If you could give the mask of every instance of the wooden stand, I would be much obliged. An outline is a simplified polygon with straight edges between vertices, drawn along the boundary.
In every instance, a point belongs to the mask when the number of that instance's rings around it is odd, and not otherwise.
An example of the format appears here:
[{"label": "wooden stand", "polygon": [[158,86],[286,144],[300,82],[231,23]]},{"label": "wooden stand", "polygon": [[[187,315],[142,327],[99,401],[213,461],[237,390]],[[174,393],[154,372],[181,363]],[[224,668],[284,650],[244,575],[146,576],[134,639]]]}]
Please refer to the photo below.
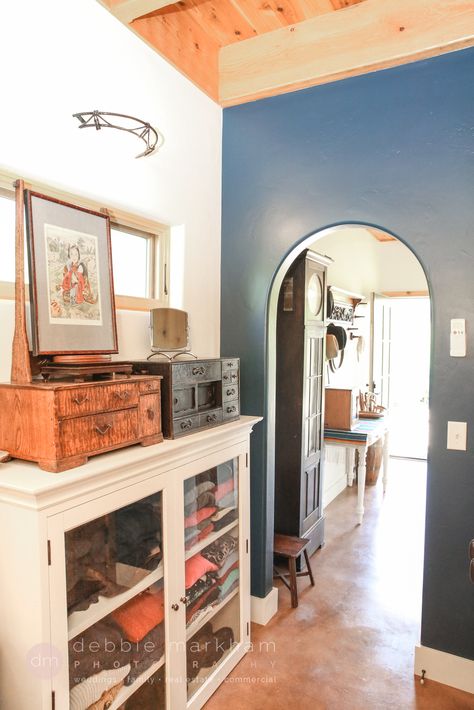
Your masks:
[{"label": "wooden stand", "polygon": [[15,325],[12,349],[11,382],[17,384],[26,384],[32,381],[28,341],[26,327],[25,302],[24,263],[24,184],[23,180],[18,180],[15,185],[16,191],[16,222],[15,245]]}]

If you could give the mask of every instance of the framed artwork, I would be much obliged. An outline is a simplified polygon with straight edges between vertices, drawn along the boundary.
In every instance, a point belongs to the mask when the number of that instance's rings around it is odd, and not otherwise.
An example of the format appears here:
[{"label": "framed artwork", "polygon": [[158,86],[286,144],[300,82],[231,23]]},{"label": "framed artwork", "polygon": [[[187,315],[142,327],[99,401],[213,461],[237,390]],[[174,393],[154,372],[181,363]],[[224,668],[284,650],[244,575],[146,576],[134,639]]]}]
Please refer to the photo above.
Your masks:
[{"label": "framed artwork", "polygon": [[34,355],[101,354],[118,352],[112,267],[110,231],[110,221],[107,215],[70,204],[27,190],[25,194],[27,219],[26,227],[30,275],[30,304]]}]

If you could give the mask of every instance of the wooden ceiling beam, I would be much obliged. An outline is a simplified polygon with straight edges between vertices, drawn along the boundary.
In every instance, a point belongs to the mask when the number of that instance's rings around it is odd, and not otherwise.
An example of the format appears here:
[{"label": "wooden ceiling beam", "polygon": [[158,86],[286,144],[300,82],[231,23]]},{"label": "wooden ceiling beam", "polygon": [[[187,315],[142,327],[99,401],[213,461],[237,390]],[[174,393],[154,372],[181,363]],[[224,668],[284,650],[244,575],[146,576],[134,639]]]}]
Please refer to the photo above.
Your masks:
[{"label": "wooden ceiling beam", "polygon": [[303,88],[414,61],[474,45],[474,3],[470,0],[367,0],[359,4],[320,16],[224,47],[220,50],[219,63],[220,84],[219,99],[222,105],[227,106]]},{"label": "wooden ceiling beam", "polygon": [[109,2],[111,12],[121,21],[127,25],[137,18],[161,9],[176,2],[176,0],[173,2],[169,0],[121,0],[118,2]]}]

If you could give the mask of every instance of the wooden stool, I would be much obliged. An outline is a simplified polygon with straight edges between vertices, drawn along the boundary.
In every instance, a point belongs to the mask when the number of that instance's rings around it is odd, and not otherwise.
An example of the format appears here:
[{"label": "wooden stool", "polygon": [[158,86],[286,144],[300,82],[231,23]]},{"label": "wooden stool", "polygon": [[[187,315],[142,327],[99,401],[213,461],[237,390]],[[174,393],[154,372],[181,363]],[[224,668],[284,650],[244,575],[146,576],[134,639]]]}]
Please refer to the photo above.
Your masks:
[{"label": "wooden stool", "polygon": [[[314,579],[306,547],[308,546],[309,540],[302,538],[279,534],[275,534],[274,539],[274,553],[288,559],[289,574],[285,575],[280,572],[275,566],[274,569],[275,575],[280,578],[291,593],[291,602],[293,609],[298,606],[297,576],[309,576],[311,581],[311,586],[315,585]],[[296,561],[302,552],[304,554],[307,570],[300,572],[296,572]],[[286,579],[289,578],[289,583]]]}]

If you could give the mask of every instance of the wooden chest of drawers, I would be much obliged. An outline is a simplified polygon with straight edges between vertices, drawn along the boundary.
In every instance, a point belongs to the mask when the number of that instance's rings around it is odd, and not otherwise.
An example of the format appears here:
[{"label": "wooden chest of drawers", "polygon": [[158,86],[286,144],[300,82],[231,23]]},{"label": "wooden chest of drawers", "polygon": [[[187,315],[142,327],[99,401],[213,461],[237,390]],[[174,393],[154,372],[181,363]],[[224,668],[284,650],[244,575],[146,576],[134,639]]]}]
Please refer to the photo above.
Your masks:
[{"label": "wooden chest of drawers", "polygon": [[133,361],[134,372],[158,375],[163,376],[162,389],[162,407],[163,431],[165,438],[176,438],[195,431],[224,423],[239,418],[240,413],[239,392],[239,370],[240,362],[238,358],[219,358],[185,361]]},{"label": "wooden chest of drawers", "polygon": [[358,389],[325,388],[325,427],[331,429],[352,430],[358,423]]},{"label": "wooden chest of drawers", "polygon": [[147,377],[133,376],[128,378],[81,383],[65,382],[41,382],[24,385],[0,384],[0,448],[6,451],[13,457],[37,462],[42,469],[54,472],[62,471],[81,465],[87,461],[89,456],[137,443],[148,445],[161,442],[163,438],[161,427],[161,376]]}]

